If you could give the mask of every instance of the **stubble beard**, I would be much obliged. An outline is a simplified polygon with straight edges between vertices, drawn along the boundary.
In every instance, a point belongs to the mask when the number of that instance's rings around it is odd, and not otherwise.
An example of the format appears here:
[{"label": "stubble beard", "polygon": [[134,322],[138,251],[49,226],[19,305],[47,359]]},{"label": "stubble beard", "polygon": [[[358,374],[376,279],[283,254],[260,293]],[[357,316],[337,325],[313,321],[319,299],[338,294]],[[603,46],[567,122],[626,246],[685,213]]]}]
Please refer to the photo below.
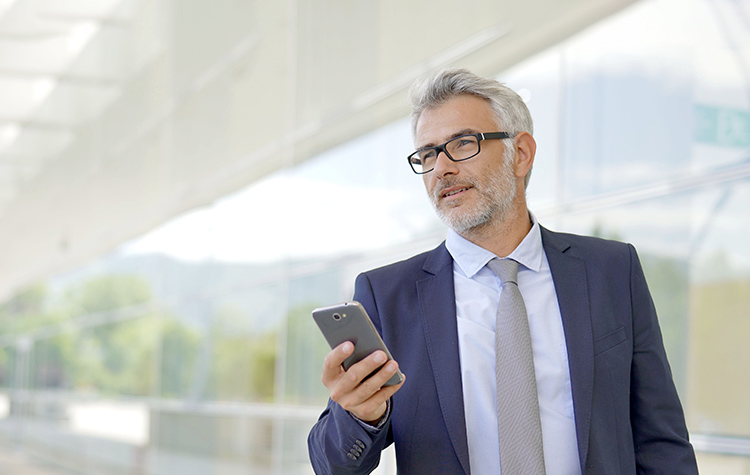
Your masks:
[{"label": "stubble beard", "polygon": [[[514,150],[510,149],[511,154],[504,154],[502,165],[494,170],[482,179],[475,177],[463,177],[455,180],[444,178],[440,185],[433,190],[430,198],[438,216],[445,224],[459,234],[463,235],[482,228],[493,222],[498,223],[506,222],[510,218],[517,195],[516,180],[513,169],[513,154]],[[470,208],[465,204],[456,206],[446,205],[440,206],[440,196],[444,190],[457,185],[464,186],[470,186],[477,192],[479,201]]]}]

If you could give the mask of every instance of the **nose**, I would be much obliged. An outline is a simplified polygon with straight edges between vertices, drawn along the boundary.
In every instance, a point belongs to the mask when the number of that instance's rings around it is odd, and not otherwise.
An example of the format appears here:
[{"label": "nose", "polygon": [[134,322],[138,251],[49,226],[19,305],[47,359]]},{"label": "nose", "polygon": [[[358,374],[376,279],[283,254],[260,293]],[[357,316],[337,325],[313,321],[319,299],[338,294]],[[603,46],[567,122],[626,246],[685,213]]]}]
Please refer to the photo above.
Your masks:
[{"label": "nose", "polygon": [[437,177],[441,177],[458,173],[458,163],[448,158],[444,150],[438,152],[435,161],[435,166],[432,172]]}]

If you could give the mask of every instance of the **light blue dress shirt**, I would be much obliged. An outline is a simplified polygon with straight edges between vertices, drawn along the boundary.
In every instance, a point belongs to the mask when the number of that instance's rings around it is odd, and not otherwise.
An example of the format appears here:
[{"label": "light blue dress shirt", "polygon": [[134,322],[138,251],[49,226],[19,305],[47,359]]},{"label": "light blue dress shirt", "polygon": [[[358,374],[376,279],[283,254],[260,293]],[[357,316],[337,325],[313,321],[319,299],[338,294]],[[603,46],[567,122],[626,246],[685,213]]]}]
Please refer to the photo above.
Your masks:
[{"label": "light blue dress shirt", "polygon": [[[497,418],[494,335],[496,314],[502,283],[486,265],[495,255],[463,238],[450,230],[445,244],[454,260],[454,276],[461,371],[471,472],[476,475],[500,475],[499,439]],[[544,455],[547,475],[581,475],[580,470],[567,350],[558,302],[546,254],[543,249],[539,225],[532,215],[533,226],[531,230],[509,257],[519,262],[518,285],[524,299],[528,314],[543,434]]]}]

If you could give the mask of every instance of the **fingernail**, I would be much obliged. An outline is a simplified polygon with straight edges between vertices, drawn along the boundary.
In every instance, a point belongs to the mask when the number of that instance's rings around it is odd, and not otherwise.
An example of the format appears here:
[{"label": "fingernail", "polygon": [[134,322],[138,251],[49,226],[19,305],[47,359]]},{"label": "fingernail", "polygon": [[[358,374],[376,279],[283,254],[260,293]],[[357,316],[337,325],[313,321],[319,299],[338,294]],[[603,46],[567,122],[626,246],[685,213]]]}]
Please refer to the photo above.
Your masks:
[{"label": "fingernail", "polygon": [[395,372],[397,367],[397,366],[394,362],[390,362],[387,366],[386,364],[386,370],[390,372]]},{"label": "fingernail", "polygon": [[349,342],[345,342],[342,347],[342,351],[346,353],[352,351],[352,344]]},{"label": "fingernail", "polygon": [[386,357],[385,354],[381,353],[377,353],[374,358],[375,362],[381,364],[385,362],[386,361]]}]

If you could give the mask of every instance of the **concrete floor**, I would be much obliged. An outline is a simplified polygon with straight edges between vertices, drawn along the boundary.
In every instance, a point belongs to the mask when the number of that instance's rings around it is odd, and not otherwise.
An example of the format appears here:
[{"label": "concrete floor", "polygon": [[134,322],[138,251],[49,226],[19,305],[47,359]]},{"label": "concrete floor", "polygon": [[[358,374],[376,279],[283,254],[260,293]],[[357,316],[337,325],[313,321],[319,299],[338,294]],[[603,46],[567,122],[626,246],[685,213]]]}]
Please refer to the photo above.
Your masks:
[{"label": "concrete floor", "polygon": [[29,459],[22,453],[17,453],[11,450],[6,446],[0,445],[0,473],[7,475],[60,475],[60,471],[50,469],[43,466],[37,462]]}]

